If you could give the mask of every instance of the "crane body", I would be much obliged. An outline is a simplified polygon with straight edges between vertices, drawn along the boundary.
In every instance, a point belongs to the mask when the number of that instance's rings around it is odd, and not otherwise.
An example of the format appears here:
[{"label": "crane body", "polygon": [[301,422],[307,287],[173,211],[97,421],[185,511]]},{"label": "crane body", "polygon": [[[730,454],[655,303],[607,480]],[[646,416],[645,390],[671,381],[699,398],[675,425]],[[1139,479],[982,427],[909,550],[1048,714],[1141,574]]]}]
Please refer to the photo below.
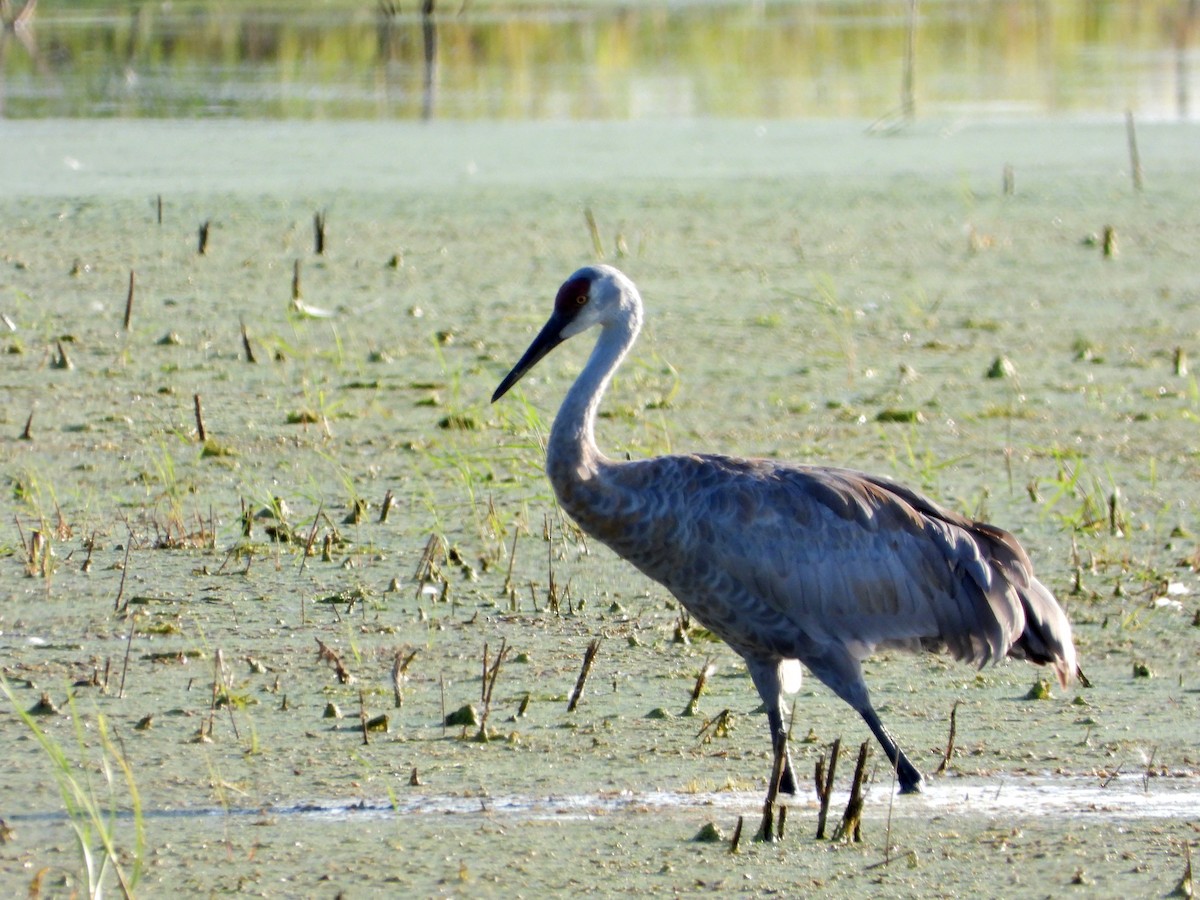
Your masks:
[{"label": "crane body", "polygon": [[547,472],[561,506],[583,530],[668,589],[691,614],[742,657],[766,708],[779,779],[769,790],[795,794],[797,783],[787,750],[783,692],[796,689],[797,660],[863,717],[895,768],[902,793],[920,791],[924,779],[879,720],[862,675],[861,661],[880,648],[942,651],[977,667],[1012,656],[1052,666],[1064,686],[1077,670],[1068,620],[1049,590],[1036,579],[1030,559],[1014,537],[1000,528],[968,519],[888,479],[841,468],[703,454],[681,454],[626,461],[609,460],[596,447],[594,427],[599,404],[611,377],[636,339],[643,318],[642,300],[632,281],[612,266],[591,266],[574,273],[560,288],[551,318],[493,396],[497,400],[558,343],[596,325],[601,329],[596,346],[557,413],[547,446]]}]

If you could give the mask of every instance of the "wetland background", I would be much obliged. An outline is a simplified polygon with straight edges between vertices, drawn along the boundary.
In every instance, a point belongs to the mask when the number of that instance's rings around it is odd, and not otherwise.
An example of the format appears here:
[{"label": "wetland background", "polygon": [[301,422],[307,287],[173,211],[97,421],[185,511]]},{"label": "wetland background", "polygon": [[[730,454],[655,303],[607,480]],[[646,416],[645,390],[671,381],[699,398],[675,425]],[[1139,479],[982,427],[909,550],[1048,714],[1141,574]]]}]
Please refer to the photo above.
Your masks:
[{"label": "wetland background", "polygon": [[[1167,894],[1179,884],[1197,828],[1196,433],[1200,394],[1189,365],[1199,335],[1192,3],[922,3],[918,7],[911,117],[902,108],[907,3],[467,6],[423,17],[416,6],[41,5],[3,35],[0,467],[7,514],[0,542],[0,621],[4,678],[1,884],[54,896],[89,889],[80,842],[98,851],[102,831],[136,892],[508,894],[887,890],[895,895]],[[687,629],[666,593],[576,535],[553,507],[538,442],[588,348],[573,341],[494,409],[486,399],[544,318],[561,278],[598,255],[630,272],[647,300],[648,327],[608,398],[599,441],[615,455],[698,449],[834,463],[885,473],[1016,532],[1070,613],[1091,687],[1029,700],[1038,671],[1018,663],[977,672],[936,657],[881,656],[867,670],[880,711],[928,774],[938,766],[956,701],[959,750],[925,796],[890,800],[889,775],[873,759],[863,844],[814,842],[815,803],[799,803],[780,846],[691,842],[703,824],[755,823],[769,763],[767,732],[750,681],[730,651]],[[856,746],[867,730],[819,685],[804,684],[793,731],[802,771],[837,737]],[[485,725],[444,726],[445,714],[483,702],[485,666],[496,675]],[[577,710],[565,711],[587,644],[601,645]],[[1133,111],[1142,178],[1135,184],[1125,112]],[[388,719],[365,743],[359,715]],[[706,692],[689,708],[698,673],[712,665]],[[729,729],[703,729],[727,709]]]}]

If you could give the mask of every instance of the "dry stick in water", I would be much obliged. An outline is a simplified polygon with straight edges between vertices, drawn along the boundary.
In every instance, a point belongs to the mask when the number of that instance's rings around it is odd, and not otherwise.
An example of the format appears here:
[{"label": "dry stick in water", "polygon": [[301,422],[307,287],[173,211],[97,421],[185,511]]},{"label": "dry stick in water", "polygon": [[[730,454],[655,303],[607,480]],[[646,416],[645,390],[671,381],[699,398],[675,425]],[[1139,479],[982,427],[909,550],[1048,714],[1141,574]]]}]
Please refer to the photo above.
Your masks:
[{"label": "dry stick in water", "polygon": [[395,655],[391,674],[395,707],[401,709],[403,702],[403,696],[402,689],[405,673],[417,654],[418,650],[413,650],[404,658],[402,651],[398,650]]},{"label": "dry stick in water", "polygon": [[123,327],[126,332],[130,331],[136,279],[135,271],[131,269],[130,274],[124,316]]},{"label": "dry stick in water", "polygon": [[200,393],[194,394],[194,410],[198,436],[198,440],[202,443],[206,442],[207,436],[203,418],[203,414]]},{"label": "dry stick in water", "polygon": [[[785,758],[784,754],[773,752],[773,762],[767,794],[764,802],[762,818],[759,830],[755,837],[755,842],[774,842],[782,833],[782,820],[778,832],[776,831],[774,814],[778,795],[779,786],[783,775]],[[774,734],[771,740],[774,746]],[[781,807],[781,821],[783,816]],[[773,750],[778,749],[773,746]]]},{"label": "dry stick in water", "polygon": [[157,217],[157,224],[161,227],[163,219],[163,201],[162,196],[160,193],[157,197],[156,207]]},{"label": "dry stick in water", "polygon": [[825,772],[825,761],[824,756],[817,761],[815,773],[815,786],[820,805],[816,835],[816,839],[821,840],[825,838],[825,829],[838,758],[840,754],[840,736],[831,745],[829,755],[828,770]]},{"label": "dry stick in water", "polygon": [[58,355],[52,363],[53,368],[65,370],[70,370],[74,368],[74,365],[67,353],[66,349],[61,340],[57,340],[56,345]]},{"label": "dry stick in water", "polygon": [[902,80],[901,99],[902,113],[905,123],[911,123],[915,117],[914,84],[916,13],[916,0],[909,0],[906,21],[906,41]]},{"label": "dry stick in water", "polygon": [[518,527],[514,526],[513,533],[513,539],[510,551],[510,556],[503,588],[505,595],[509,597],[510,605],[510,611],[514,612],[518,611],[516,600],[517,594],[512,582],[512,576],[515,563],[515,552],[520,531]]},{"label": "dry stick in water", "polygon": [[389,488],[386,492],[381,505],[378,523],[382,524],[386,523],[389,514],[394,502],[394,497],[393,493]]},{"label": "dry stick in water", "polygon": [[744,816],[739,815],[735,830],[731,840],[730,853],[734,854],[738,852],[744,825]]},{"label": "dry stick in water", "polygon": [[592,666],[600,645],[600,639],[596,638],[590,642],[585,653],[581,670],[570,699],[567,711],[572,713],[575,709],[583,691],[585,682]]},{"label": "dry stick in water", "polygon": [[87,553],[84,561],[81,565],[81,570],[85,573],[90,572],[92,564],[91,561],[95,546],[95,534],[94,530],[85,545]]},{"label": "dry stick in water", "polygon": [[943,759],[937,769],[935,774],[941,774],[945,772],[948,766],[953,753],[956,734],[956,713],[960,702],[956,700],[951,710],[949,726],[949,732],[947,744]]},{"label": "dry stick in water", "polygon": [[445,692],[445,683],[444,672],[440,672],[439,676],[440,702],[442,729],[443,738],[446,734],[446,715]]},{"label": "dry stick in water", "polygon": [[315,638],[318,645],[318,661],[325,661],[329,663],[334,670],[339,682],[343,684],[349,684],[353,682],[353,677],[343,663],[339,655],[327,645],[318,638]]},{"label": "dry stick in water", "polygon": [[835,831],[832,839],[837,840],[850,836],[855,843],[861,842],[862,838],[861,827],[861,819],[864,803],[863,792],[866,770],[866,761],[870,752],[870,742],[864,742],[860,748],[849,799],[841,821]]},{"label": "dry stick in water", "polygon": [[206,255],[209,233],[210,221],[206,220],[199,226],[198,239],[198,255]]},{"label": "dry stick in water", "polygon": [[483,682],[481,690],[482,709],[479,732],[475,738],[479,741],[487,741],[486,725],[490,712],[490,707],[494,688],[500,668],[508,651],[506,639],[502,638],[501,647],[489,671],[487,659],[487,647],[486,642],[484,652]]},{"label": "dry stick in water", "polygon": [[312,527],[306,541],[305,547],[301,557],[299,569],[302,573],[305,567],[307,559],[311,552],[315,539],[317,529],[323,510],[323,500],[318,509],[317,515],[314,517]]},{"label": "dry stick in water", "polygon": [[592,242],[594,250],[598,259],[603,259],[604,255],[603,246],[594,214],[590,208],[585,208],[584,213],[586,222]]},{"label": "dry stick in water", "polygon": [[246,361],[249,363],[256,363],[256,359],[254,355],[246,327],[244,322],[240,322],[241,338]]},{"label": "dry stick in water", "polygon": [[685,709],[685,714],[690,715],[695,714],[699,699],[706,685],[708,676],[717,670],[714,666],[711,657],[705,660],[704,665],[698,675],[688,703]]},{"label": "dry stick in water", "polygon": [[298,300],[302,297],[301,284],[301,259],[294,260],[292,283],[291,290],[291,297],[294,302]]},{"label": "dry stick in water", "polygon": [[123,596],[132,540],[132,533],[130,531],[125,550],[125,553],[118,593],[114,605],[114,612],[123,612],[121,603]]},{"label": "dry stick in water", "polygon": [[326,215],[325,211],[319,211],[314,214],[314,250],[317,255],[323,255],[325,248],[325,237]]},{"label": "dry stick in water", "polygon": [[1143,191],[1143,173],[1138,150],[1134,118],[1132,110],[1126,110],[1126,128],[1131,170],[1131,177],[1134,190],[1139,193]]},{"label": "dry stick in water", "polygon": [[34,415],[34,411],[31,411],[28,417],[23,430],[19,436],[21,440],[31,441],[32,439],[31,427]]},{"label": "dry stick in water", "polygon": [[365,707],[365,694],[361,687],[359,691],[360,709],[360,721],[363,741],[363,745],[369,745],[368,724],[367,726],[368,719]]},{"label": "dry stick in water", "polygon": [[130,626],[124,658],[118,694],[118,698],[124,698],[124,692],[126,676],[131,650],[132,640],[135,632],[136,616],[135,612],[130,618]]},{"label": "dry stick in water", "polygon": [[[222,650],[217,648],[214,658],[214,682],[213,695],[215,704],[217,697],[217,689],[219,684],[220,689],[224,691],[225,699],[225,704],[229,712],[235,739],[240,740],[240,734],[236,722],[231,687],[226,675],[226,668]],[[210,735],[212,730],[210,726]]]},{"label": "dry stick in water", "polygon": [[1114,258],[1117,254],[1117,236],[1115,228],[1110,225],[1106,225],[1103,230],[1102,243],[1102,255],[1106,258]]}]

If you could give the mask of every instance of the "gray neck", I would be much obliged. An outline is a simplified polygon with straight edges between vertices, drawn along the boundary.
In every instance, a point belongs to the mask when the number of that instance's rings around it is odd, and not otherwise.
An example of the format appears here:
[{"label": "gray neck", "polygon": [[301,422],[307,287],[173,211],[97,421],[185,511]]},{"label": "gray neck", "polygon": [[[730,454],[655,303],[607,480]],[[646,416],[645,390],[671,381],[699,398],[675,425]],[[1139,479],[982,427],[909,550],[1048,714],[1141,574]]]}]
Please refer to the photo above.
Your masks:
[{"label": "gray neck", "polygon": [[571,486],[594,479],[608,462],[595,443],[594,427],[599,405],[615,371],[636,339],[641,323],[641,305],[635,303],[630,315],[604,324],[599,337],[586,365],[566,395],[553,424],[547,449],[547,473],[560,499],[567,495]]}]

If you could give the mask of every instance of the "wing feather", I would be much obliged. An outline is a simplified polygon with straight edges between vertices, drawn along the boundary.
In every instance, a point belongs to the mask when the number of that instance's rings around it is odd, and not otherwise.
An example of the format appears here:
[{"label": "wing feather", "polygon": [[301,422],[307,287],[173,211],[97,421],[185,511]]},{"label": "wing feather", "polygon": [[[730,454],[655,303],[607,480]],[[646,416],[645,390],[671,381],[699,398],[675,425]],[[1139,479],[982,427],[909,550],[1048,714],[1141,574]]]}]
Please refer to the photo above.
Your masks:
[{"label": "wing feather", "polygon": [[676,456],[616,465],[628,509],[607,509],[604,523],[580,524],[674,592],[696,616],[738,649],[790,655],[784,635],[789,623],[800,641],[839,642],[861,659],[878,646],[945,647],[954,657],[979,665],[1005,656],[1025,631],[1028,593],[1041,617],[1054,625],[1022,643],[1018,650],[1039,662],[1062,650],[1063,641],[1053,639],[1062,611],[1033,576],[1028,556],[1012,536],[996,527],[973,522],[891,481],[844,469],[800,466],[714,456]]}]

